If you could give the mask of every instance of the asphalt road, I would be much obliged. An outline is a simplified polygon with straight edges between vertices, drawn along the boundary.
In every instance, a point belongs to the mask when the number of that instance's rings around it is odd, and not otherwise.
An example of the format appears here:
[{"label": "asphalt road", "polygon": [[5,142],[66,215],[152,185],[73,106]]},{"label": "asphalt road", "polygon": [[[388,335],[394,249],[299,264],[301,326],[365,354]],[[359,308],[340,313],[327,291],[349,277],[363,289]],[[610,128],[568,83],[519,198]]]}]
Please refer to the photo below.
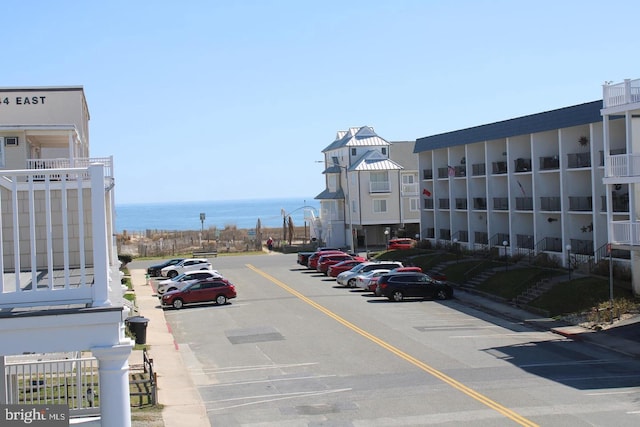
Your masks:
[{"label": "asphalt road", "polygon": [[207,305],[165,312],[188,370],[204,400],[212,426],[385,426],[468,425],[489,426],[515,425],[574,426],[640,426],[640,362],[606,350],[492,316],[454,300],[389,302],[364,292],[337,287],[335,281],[297,266],[295,255],[266,255],[217,257],[213,266],[236,285],[238,297],[225,306]]}]

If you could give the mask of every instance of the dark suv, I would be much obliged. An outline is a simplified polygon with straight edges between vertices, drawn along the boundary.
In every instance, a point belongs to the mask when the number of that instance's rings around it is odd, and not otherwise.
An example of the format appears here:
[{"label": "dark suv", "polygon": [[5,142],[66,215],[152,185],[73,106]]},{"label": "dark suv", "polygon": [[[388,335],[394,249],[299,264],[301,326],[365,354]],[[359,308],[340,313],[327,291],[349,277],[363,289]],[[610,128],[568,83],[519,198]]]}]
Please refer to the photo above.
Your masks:
[{"label": "dark suv", "polygon": [[420,273],[409,272],[407,273],[399,273],[384,275],[378,279],[378,284],[375,295],[387,297],[389,300],[398,302],[403,300],[407,297],[418,297],[444,300],[453,297],[453,290],[446,282],[435,280],[426,274]]}]

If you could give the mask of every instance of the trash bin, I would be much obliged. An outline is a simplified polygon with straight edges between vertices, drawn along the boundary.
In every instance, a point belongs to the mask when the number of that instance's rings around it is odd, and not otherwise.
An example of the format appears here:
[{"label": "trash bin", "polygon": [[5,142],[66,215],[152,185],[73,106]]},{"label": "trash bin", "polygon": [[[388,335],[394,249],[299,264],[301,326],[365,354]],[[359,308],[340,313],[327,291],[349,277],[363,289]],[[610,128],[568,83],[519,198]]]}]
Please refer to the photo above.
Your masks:
[{"label": "trash bin", "polygon": [[130,332],[135,336],[135,344],[146,344],[146,333],[147,325],[150,319],[140,316],[135,316],[126,319],[126,323]]}]

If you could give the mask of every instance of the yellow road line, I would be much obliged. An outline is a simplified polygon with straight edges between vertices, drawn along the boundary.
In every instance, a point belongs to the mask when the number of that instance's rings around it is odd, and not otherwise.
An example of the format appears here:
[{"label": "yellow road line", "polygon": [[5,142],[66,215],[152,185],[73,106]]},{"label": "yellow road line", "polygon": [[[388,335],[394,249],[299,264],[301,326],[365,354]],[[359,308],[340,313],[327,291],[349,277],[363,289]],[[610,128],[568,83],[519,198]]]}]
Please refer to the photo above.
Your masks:
[{"label": "yellow road line", "polygon": [[538,425],[478,392],[408,354],[362,329],[305,296],[272,276],[249,264],[246,264],[247,267],[269,280],[291,294],[327,315],[348,328],[384,348],[394,354],[449,385],[467,395],[523,426],[533,427]]}]

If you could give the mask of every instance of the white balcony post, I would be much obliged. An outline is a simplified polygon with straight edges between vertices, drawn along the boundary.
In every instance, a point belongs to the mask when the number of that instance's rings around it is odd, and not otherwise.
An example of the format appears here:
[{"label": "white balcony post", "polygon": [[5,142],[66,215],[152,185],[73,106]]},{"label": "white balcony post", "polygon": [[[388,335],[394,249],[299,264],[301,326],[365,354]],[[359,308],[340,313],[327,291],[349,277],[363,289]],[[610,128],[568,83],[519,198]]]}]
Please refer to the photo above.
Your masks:
[{"label": "white balcony post", "polygon": [[131,427],[131,416],[128,372],[129,374],[128,357],[130,356],[133,346],[133,340],[128,343],[109,347],[91,348],[92,354],[97,358],[99,365],[99,391],[101,419],[101,427]]},{"label": "white balcony post", "polygon": [[103,164],[91,164],[89,168],[91,187],[92,227],[93,249],[94,281],[92,288],[93,294],[93,306],[95,307],[112,305],[108,298],[109,291],[108,256],[106,217],[104,166]]},{"label": "white balcony post", "polygon": [[624,91],[625,103],[628,104],[632,102],[631,99],[631,80],[629,79],[625,79],[624,82]]}]

